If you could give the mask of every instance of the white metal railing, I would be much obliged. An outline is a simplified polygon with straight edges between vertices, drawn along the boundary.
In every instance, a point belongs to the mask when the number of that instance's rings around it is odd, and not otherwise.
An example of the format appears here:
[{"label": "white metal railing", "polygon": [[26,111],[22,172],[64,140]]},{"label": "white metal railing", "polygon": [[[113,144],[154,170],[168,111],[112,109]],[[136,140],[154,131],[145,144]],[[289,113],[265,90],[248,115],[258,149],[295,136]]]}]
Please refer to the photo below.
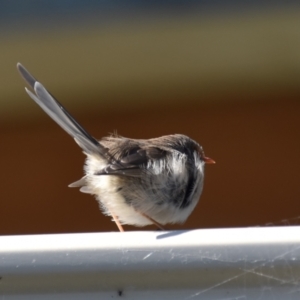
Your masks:
[{"label": "white metal railing", "polygon": [[0,236],[0,299],[174,299],[300,299],[300,227],[272,227],[262,228],[217,229],[161,232],[144,232],[68,234],[52,235]]}]

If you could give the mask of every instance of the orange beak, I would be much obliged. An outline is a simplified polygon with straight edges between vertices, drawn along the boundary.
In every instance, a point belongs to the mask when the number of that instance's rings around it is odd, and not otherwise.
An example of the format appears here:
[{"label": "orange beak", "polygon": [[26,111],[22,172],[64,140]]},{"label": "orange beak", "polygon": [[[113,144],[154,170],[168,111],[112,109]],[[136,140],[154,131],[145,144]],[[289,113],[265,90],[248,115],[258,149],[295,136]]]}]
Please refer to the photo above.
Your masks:
[{"label": "orange beak", "polygon": [[208,164],[215,164],[216,162],[212,159],[208,157],[203,156],[205,157],[202,158],[205,163]]}]

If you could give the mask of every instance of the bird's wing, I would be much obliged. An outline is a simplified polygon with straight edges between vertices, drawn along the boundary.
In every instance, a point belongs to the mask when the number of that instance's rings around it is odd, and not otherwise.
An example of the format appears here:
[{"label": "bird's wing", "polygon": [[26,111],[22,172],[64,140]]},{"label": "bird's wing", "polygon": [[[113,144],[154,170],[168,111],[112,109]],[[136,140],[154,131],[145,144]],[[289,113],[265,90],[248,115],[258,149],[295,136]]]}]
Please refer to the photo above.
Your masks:
[{"label": "bird's wing", "polygon": [[132,145],[131,148],[127,144],[126,148],[121,146],[120,147],[120,152],[118,155],[119,158],[117,162],[113,162],[107,165],[107,167],[103,170],[96,174],[98,175],[113,174],[121,175],[134,176],[138,177],[150,171],[146,167],[150,159],[151,160],[157,160],[162,159],[166,156],[167,152],[163,150],[156,147],[147,146],[147,147]]}]

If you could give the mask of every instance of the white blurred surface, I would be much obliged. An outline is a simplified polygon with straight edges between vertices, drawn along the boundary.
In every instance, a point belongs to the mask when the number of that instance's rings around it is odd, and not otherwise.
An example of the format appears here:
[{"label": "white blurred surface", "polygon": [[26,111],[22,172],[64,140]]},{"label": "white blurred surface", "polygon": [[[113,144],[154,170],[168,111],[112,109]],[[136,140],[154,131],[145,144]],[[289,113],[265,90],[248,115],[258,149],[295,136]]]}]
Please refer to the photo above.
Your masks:
[{"label": "white blurred surface", "polygon": [[256,228],[220,229],[160,232],[91,233],[85,234],[49,235],[23,236],[0,236],[0,295],[5,299],[74,299],[82,297],[86,299],[117,299],[123,297],[127,299],[292,299],[299,299],[300,261],[300,227],[278,227]]}]

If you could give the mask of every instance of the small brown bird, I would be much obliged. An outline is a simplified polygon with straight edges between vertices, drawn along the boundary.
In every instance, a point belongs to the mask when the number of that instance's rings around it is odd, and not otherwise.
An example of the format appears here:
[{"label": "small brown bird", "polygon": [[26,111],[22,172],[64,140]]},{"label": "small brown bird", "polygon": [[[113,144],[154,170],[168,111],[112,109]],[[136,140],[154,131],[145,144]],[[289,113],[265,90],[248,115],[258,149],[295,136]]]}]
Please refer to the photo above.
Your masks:
[{"label": "small brown bird", "polygon": [[36,94],[25,88],[29,96],[59,125],[74,138],[87,157],[84,168],[85,176],[68,186],[73,187],[80,187],[81,192],[95,195],[104,214],[112,217],[120,231],[124,231],[121,224],[128,224],[138,226],[143,226],[154,224],[160,228],[167,223],[182,223],[188,218],[198,202],[203,188],[204,172],[204,163],[216,163],[211,159],[205,156],[202,147],[196,142],[187,136],[180,134],[168,135],[151,139],[131,139],[115,135],[103,138],[99,141],[92,137],[48,91],[18,62],[17,67],[21,75]]}]

